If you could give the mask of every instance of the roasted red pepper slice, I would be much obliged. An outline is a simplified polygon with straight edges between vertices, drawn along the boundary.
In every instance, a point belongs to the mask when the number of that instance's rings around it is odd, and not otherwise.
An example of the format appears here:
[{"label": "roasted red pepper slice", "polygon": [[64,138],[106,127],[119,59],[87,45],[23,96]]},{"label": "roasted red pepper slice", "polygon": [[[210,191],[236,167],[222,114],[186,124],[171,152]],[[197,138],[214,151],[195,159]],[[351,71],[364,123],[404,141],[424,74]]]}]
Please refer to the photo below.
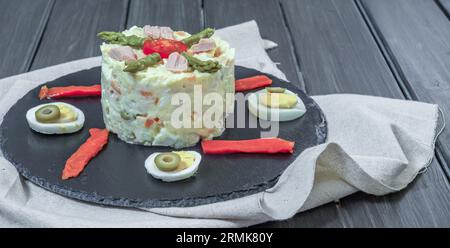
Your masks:
[{"label": "roasted red pepper slice", "polygon": [[72,154],[66,162],[65,167],[62,174],[62,179],[65,180],[73,177],[77,177],[82,171],[91,159],[97,155],[101,151],[105,144],[107,144],[108,140],[109,131],[106,129],[93,128],[89,130],[91,136],[78,148],[76,152]]},{"label": "roasted red pepper slice", "polygon": [[149,39],[144,42],[143,47],[142,49],[144,54],[148,55],[154,53],[159,53],[160,57],[163,58],[168,58],[169,55],[174,52],[178,52],[181,53],[187,50],[189,48],[183,42],[175,40],[160,38],[162,39],[154,39],[156,40]]},{"label": "roasted red pepper slice", "polygon": [[50,99],[62,98],[67,97],[75,97],[96,96],[100,96],[101,94],[101,87],[100,83],[95,85],[87,86],[75,86],[55,87],[49,88],[46,86],[42,86],[39,93],[39,99],[41,100],[45,98]]},{"label": "roasted red pepper slice", "polygon": [[259,76],[255,76],[241,79],[235,81],[235,91],[238,92],[246,91],[268,86],[272,84],[272,80],[266,76],[264,75],[257,75]]},{"label": "roasted red pepper slice", "polygon": [[202,149],[204,154],[220,154],[243,153],[262,153],[266,154],[283,153],[293,153],[294,147],[295,142],[285,140],[278,138],[259,138],[261,139],[241,140],[205,140],[201,142]]},{"label": "roasted red pepper slice", "polygon": [[153,118],[150,118],[146,119],[144,126],[147,128],[149,128],[154,124],[155,120]]}]

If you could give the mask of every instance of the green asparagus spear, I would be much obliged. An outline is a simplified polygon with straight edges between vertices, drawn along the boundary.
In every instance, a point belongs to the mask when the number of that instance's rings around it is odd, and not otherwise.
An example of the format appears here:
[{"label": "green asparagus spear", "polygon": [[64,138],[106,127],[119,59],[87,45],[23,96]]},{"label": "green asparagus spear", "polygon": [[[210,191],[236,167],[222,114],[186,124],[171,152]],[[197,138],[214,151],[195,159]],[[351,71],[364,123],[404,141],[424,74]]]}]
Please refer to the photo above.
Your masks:
[{"label": "green asparagus spear", "polygon": [[145,69],[158,63],[161,59],[160,55],[158,53],[154,53],[138,60],[126,62],[126,66],[124,69],[125,73],[126,72],[134,73]]},{"label": "green asparagus spear", "polygon": [[212,73],[216,72],[221,69],[221,65],[216,61],[211,60],[203,61],[192,56],[191,56],[185,52],[182,53],[182,54],[187,60],[189,65],[195,70],[197,70],[201,72],[205,72]]},{"label": "green asparagus spear", "polygon": [[113,32],[106,31],[102,32],[99,32],[97,36],[101,39],[113,44],[117,44],[130,46],[136,48],[140,48],[142,47],[145,40],[145,38],[139,37],[135,35],[126,36],[122,33],[118,32]]},{"label": "green asparagus spear", "polygon": [[211,37],[214,34],[215,30],[211,28],[207,28],[202,31],[196,34],[190,36],[182,40],[182,42],[186,44],[189,48],[190,47],[194,44],[198,43],[202,38],[207,38]]}]

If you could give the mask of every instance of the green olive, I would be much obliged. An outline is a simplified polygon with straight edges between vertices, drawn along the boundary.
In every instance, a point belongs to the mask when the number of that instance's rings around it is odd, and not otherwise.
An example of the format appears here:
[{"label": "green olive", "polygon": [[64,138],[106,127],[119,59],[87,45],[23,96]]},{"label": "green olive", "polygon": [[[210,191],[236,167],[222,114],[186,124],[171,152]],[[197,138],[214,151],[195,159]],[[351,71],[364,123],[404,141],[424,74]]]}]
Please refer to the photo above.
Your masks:
[{"label": "green olive", "polygon": [[277,87],[266,87],[266,90],[270,93],[284,93],[286,89],[285,88]]},{"label": "green olive", "polygon": [[162,171],[174,171],[178,166],[181,160],[180,156],[178,154],[171,152],[165,152],[167,153],[162,153],[157,155],[155,158],[155,163],[158,169],[160,169]]},{"label": "green olive", "polygon": [[56,105],[48,104],[50,105],[46,105],[40,108],[35,112],[35,116],[37,121],[43,123],[47,123],[56,122],[60,117],[60,110]]},{"label": "green olive", "polygon": [[131,114],[126,111],[121,111],[120,114],[121,118],[125,120],[134,120],[136,117],[135,116]]}]

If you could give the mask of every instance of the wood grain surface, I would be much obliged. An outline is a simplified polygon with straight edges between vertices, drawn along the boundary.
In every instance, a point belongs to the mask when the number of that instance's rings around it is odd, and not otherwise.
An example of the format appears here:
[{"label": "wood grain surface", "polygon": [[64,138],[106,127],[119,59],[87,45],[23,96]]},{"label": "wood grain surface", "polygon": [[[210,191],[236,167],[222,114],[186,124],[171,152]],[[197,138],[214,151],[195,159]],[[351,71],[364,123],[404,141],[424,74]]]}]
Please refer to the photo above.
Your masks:
[{"label": "wood grain surface", "polygon": [[2,27],[0,30],[0,78],[28,71],[30,67],[49,17],[54,2],[45,0],[24,0],[18,1],[0,0],[0,23],[2,23]]},{"label": "wood grain surface", "polygon": [[124,0],[99,0],[95,1],[87,0],[66,1],[62,0],[57,0],[49,19],[39,46],[38,50],[31,67],[32,70],[69,61],[82,58],[100,55],[99,45],[102,41],[95,36],[98,32],[107,30],[114,31],[123,29],[127,14],[127,6],[128,2]]},{"label": "wood grain surface", "polygon": [[203,18],[202,17],[202,7],[201,9],[202,2],[199,0],[192,0],[188,1],[180,0],[150,1],[146,0],[131,0],[129,10],[127,25],[128,28],[134,25],[142,26],[149,24],[160,26],[169,26],[176,30],[182,30],[193,33],[197,32],[202,29]]},{"label": "wood grain surface", "polygon": [[258,24],[262,38],[267,38],[279,44],[278,48],[268,51],[269,55],[273,61],[280,63],[279,67],[286,75],[288,80],[302,88],[304,88],[299,68],[294,53],[291,37],[283,17],[279,2],[275,0],[247,0],[243,1],[237,0],[229,0],[225,1],[219,0],[208,0],[204,2],[204,11],[205,25],[216,28],[220,28],[248,21],[255,20]]}]

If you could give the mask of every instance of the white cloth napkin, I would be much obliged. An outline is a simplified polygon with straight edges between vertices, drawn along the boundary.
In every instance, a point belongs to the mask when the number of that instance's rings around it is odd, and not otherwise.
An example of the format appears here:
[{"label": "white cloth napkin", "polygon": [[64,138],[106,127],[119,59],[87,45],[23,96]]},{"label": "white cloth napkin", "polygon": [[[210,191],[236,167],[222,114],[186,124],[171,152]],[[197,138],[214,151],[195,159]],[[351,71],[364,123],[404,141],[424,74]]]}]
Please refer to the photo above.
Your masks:
[{"label": "white cloth napkin", "polygon": [[[358,191],[376,195],[381,195],[400,190],[407,186],[422,169],[426,168],[433,157],[439,111],[437,105],[368,96],[342,94],[313,97],[326,115],[328,123],[328,138],[326,143],[304,151],[282,175],[274,187],[263,192],[234,200],[187,208],[129,209],[109,207],[86,203],[60,196],[36,186],[20,177],[12,165],[4,158],[0,156],[0,227],[236,227],[247,226],[271,220],[287,219],[297,213],[343,197]],[[29,90],[42,83],[72,72],[100,65],[100,58],[96,57],[71,62],[0,80],[0,121],[11,106]],[[284,74],[279,71],[264,51],[265,44],[273,44],[265,42],[261,39],[256,23],[253,21],[217,31],[218,34],[228,40],[237,50],[236,64],[257,69],[284,78]]]}]

